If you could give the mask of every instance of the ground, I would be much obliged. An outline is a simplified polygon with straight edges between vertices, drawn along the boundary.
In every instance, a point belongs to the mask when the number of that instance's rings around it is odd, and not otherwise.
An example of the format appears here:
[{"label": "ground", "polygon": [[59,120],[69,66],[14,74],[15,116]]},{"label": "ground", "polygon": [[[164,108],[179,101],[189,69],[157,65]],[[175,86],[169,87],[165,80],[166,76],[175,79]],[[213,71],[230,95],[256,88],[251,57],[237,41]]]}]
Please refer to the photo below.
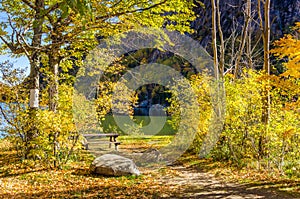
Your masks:
[{"label": "ground", "polygon": [[160,180],[165,184],[172,187],[176,192],[171,195],[172,198],[206,198],[211,199],[216,198],[249,199],[266,198],[279,199],[298,198],[298,196],[287,193],[280,192],[274,189],[270,188],[265,188],[264,185],[246,184],[240,184],[232,182],[227,182],[221,179],[216,178],[214,175],[209,173],[182,166],[176,166],[171,168],[178,175],[169,175],[161,177]]},{"label": "ground", "polygon": [[89,165],[93,157],[87,154],[82,154],[72,161],[62,169],[58,170],[52,170],[44,168],[39,165],[34,165],[30,162],[18,160],[13,150],[8,148],[0,148],[0,198],[238,198],[278,198],[282,199],[289,198],[300,198],[299,192],[300,182],[297,180],[273,178],[262,173],[254,173],[248,170],[235,170],[223,163],[215,163],[208,159],[198,159],[196,155],[186,154],[172,165],[157,168],[153,167],[147,168],[140,168],[142,175],[137,177],[133,176],[125,177],[108,177],[92,175],[89,171]]}]

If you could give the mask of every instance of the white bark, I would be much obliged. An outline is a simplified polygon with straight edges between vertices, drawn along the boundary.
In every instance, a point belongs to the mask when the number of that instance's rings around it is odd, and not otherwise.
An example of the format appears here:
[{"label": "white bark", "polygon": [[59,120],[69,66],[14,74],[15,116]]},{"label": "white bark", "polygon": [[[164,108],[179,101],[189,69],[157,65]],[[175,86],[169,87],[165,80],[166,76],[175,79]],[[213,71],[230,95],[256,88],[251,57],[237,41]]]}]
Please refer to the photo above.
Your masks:
[{"label": "white bark", "polygon": [[38,108],[39,106],[39,89],[30,89],[30,107],[33,108]]}]

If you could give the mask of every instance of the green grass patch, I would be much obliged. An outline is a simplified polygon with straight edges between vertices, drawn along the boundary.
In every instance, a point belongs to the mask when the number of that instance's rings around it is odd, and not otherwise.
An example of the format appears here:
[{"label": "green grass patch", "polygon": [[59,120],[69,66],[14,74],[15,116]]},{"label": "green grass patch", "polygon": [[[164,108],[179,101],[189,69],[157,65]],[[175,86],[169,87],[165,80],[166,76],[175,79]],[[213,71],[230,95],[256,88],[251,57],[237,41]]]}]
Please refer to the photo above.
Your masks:
[{"label": "green grass patch", "polygon": [[[118,126],[115,121],[113,116],[111,115],[106,115],[104,119],[104,120],[101,121],[101,125],[103,129],[104,133],[108,133],[115,132],[120,134],[123,135],[125,134]],[[168,121],[169,121],[173,118],[169,116],[168,116],[165,124],[161,130],[159,130],[161,131],[155,134],[158,135],[174,135],[177,133],[177,129],[174,129]],[[145,126],[149,124],[150,122],[151,121],[149,116],[135,116],[134,115],[133,120],[137,125],[142,124],[142,126]],[[126,117],[125,115],[124,117]]]},{"label": "green grass patch", "polygon": [[173,136],[167,136],[169,135],[161,136],[163,135],[159,136],[155,135],[156,136],[143,135],[145,136],[121,136],[117,139],[120,140],[122,142],[130,144],[136,143],[135,144],[149,143],[156,142],[163,143],[167,144],[172,140]]}]

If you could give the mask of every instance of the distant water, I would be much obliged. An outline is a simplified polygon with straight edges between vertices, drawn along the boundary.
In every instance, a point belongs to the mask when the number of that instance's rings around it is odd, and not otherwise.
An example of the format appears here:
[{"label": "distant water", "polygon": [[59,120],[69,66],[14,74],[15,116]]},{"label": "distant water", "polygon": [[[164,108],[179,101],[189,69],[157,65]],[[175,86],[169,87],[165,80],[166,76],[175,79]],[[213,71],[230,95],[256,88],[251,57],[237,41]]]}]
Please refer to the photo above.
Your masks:
[{"label": "distant water", "polygon": [[[1,112],[0,113],[0,138],[1,138],[6,134],[5,129],[6,129],[8,125]],[[4,103],[0,102],[0,105],[4,110],[8,110],[8,106]]]},{"label": "distant water", "polygon": [[[4,118],[0,110],[0,138],[4,137],[7,133],[6,134],[6,130],[9,125]],[[0,102],[0,106],[6,111],[10,110],[9,109],[8,105],[6,103]],[[49,108],[46,106],[40,106],[41,111],[42,110],[45,110]],[[27,108],[25,107],[28,107],[21,104],[21,107]],[[8,117],[10,113],[8,111],[7,115],[8,113]]]}]

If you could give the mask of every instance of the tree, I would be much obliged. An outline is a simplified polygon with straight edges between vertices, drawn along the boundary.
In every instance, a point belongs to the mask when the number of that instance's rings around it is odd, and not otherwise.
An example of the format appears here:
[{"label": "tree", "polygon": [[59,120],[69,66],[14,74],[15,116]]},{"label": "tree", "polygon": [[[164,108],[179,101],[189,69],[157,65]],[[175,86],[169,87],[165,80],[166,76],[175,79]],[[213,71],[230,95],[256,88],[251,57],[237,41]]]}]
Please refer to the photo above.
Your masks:
[{"label": "tree", "polygon": [[[220,18],[219,16],[217,21],[217,9],[217,8],[215,0],[211,0],[212,10],[212,42],[213,54],[214,66],[215,76],[218,81],[220,75],[219,66],[218,56],[217,41],[217,22],[218,20],[219,22]],[[219,6],[219,2],[217,2],[218,4],[218,8]],[[223,71],[220,72],[223,73]],[[219,25],[218,27],[220,27]],[[218,13],[219,15],[219,12]]]},{"label": "tree", "polygon": [[[262,0],[258,0],[258,8],[257,6],[258,11],[260,28],[262,32],[263,42],[264,56],[263,69],[263,73],[267,76],[271,75],[270,74],[270,59],[269,55],[270,41],[270,0],[266,0],[263,4],[264,5],[263,12],[261,9]],[[271,102],[270,93],[269,83],[267,82],[263,88],[262,93],[262,101],[263,99],[262,108],[262,117],[261,119],[265,127],[264,128],[262,134],[259,139],[259,152],[260,156],[261,156],[265,155],[266,151],[265,146],[267,141],[266,138],[270,115],[270,106]],[[264,19],[262,16],[262,12],[264,13]]]},{"label": "tree", "polygon": [[[296,22],[294,29],[293,27],[294,34],[287,34],[282,38],[274,42],[274,47],[270,52],[274,55],[281,60],[288,60],[283,63],[283,65],[285,68],[285,72],[282,73],[280,78],[276,82],[276,86],[282,88],[286,93],[290,93],[292,99],[289,102],[289,108],[296,110],[299,106],[300,101],[299,100],[298,93],[300,92],[299,85],[299,81],[296,80],[300,78],[300,39],[299,35],[300,31],[300,22]],[[287,82],[293,82],[291,83],[285,83]]]},{"label": "tree", "polygon": [[284,63],[285,71],[282,75],[282,76],[295,78],[300,78],[300,36],[299,38],[300,30],[300,22],[296,22],[294,27],[293,29],[295,33],[296,34],[288,34],[286,35],[282,38],[274,42],[274,44],[275,48],[270,51],[274,54],[274,55],[280,59],[282,59],[287,58],[287,62]]},{"label": "tree", "polygon": [[236,59],[235,64],[235,69],[234,74],[235,78],[237,78],[239,73],[240,67],[240,63],[242,56],[243,52],[244,54],[245,43],[246,45],[247,33],[248,29],[251,15],[251,0],[247,0],[246,7],[245,18],[243,28],[241,35],[241,42],[238,50]]},{"label": "tree", "polygon": [[[73,10],[79,7],[81,1],[76,1],[79,5],[70,6],[68,1],[62,1],[62,2],[38,0],[33,3],[27,0],[20,0],[15,2],[2,1],[2,12],[8,13],[8,21],[2,24],[2,33],[5,28],[9,24],[12,34],[1,35],[1,39],[14,54],[24,54],[28,57],[31,67],[31,71],[32,89],[38,89],[38,74],[41,56],[47,54],[48,62],[55,74],[57,63],[69,58],[76,53],[88,50],[96,44],[95,34],[101,34],[101,36],[107,36],[140,26],[150,26],[161,27],[168,21],[167,28],[185,31],[190,30],[186,22],[193,19],[193,13],[189,10],[193,4],[185,1],[176,0],[172,1],[118,1],[114,2],[110,1],[102,1],[99,3],[96,1],[89,1],[94,9],[93,13],[94,21],[88,17],[80,16]],[[92,42],[90,48],[85,49],[81,44],[88,46],[89,42]],[[37,101],[38,96],[32,96],[32,101]],[[80,49],[74,53],[74,48]],[[32,13],[29,17],[26,13]],[[56,105],[51,106],[54,110]],[[27,40],[32,42],[30,45]],[[80,58],[81,55],[76,57]]]},{"label": "tree", "polygon": [[[191,31],[188,22],[194,19],[194,14],[192,10],[193,4],[191,1],[179,0],[157,0],[153,1],[145,0],[141,1],[135,0],[114,1],[106,0],[99,1],[95,0],[90,0],[89,11],[92,11],[91,15],[83,15],[84,10],[80,10],[82,1],[67,0],[63,1],[49,0],[51,1],[39,0],[32,1],[28,0],[18,0],[14,1],[2,0],[0,8],[1,12],[7,14],[7,20],[0,23],[0,38],[4,44],[4,50],[16,56],[25,55],[28,59],[30,63],[30,73],[29,80],[31,117],[34,118],[39,105],[40,73],[49,78],[49,110],[56,112],[58,105],[58,93],[59,67],[62,71],[66,71],[75,65],[80,66],[82,60],[85,54],[96,45],[98,36],[107,37],[130,29],[148,26],[155,27],[165,27],[172,30],[178,30],[182,32]],[[37,128],[32,124],[32,129],[28,135],[29,140],[39,134],[33,130]],[[57,147],[55,144],[58,136],[57,132],[51,132],[54,139],[54,154]]]}]

